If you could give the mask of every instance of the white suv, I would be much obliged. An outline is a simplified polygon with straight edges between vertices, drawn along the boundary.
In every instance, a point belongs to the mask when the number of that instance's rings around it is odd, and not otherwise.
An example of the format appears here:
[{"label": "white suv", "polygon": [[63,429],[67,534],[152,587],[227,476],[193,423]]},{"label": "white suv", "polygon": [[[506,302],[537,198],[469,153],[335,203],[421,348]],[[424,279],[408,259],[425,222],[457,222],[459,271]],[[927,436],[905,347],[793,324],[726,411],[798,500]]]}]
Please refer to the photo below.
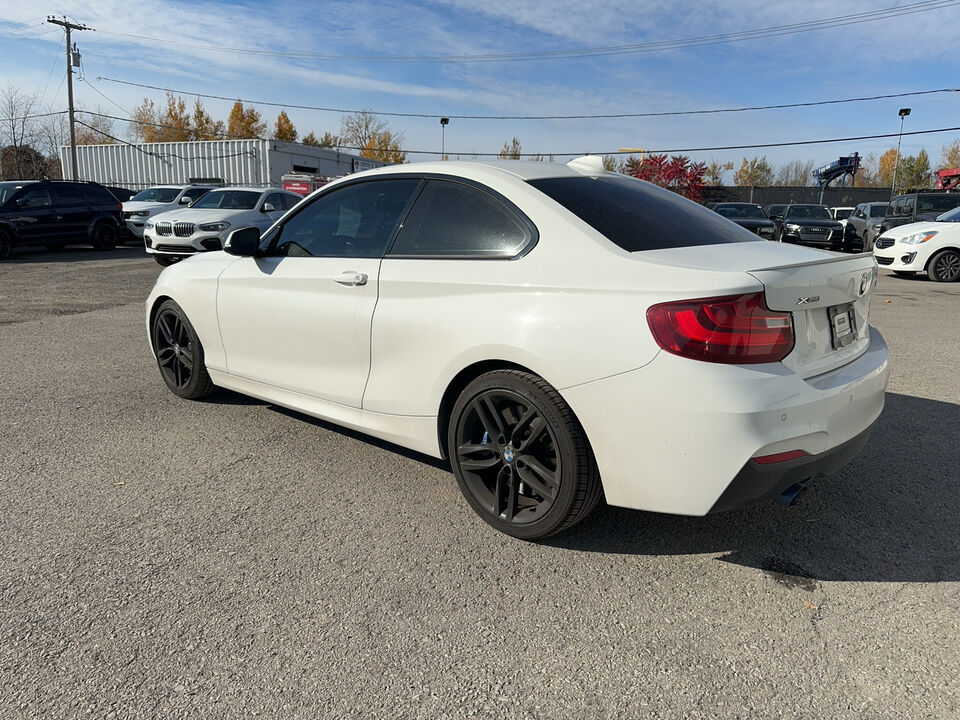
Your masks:
[{"label": "white suv", "polygon": [[289,209],[302,199],[300,195],[277,188],[263,187],[231,187],[211,190],[189,207],[169,211],[148,219],[145,223],[143,237],[146,251],[160,264],[166,266],[195,253],[222,249],[224,239],[233,229],[256,226],[262,232],[267,229]]},{"label": "white suv", "polygon": [[215,187],[210,185],[164,185],[151,187],[139,192],[122,204],[122,217],[127,231],[137,239],[142,240],[145,222],[149,218],[176,208],[182,205],[187,205],[201,197]]},{"label": "white suv", "polygon": [[942,282],[960,281],[960,207],[938,216],[936,220],[902,225],[888,230],[875,240],[874,255],[879,266],[890,269],[898,276],[912,275],[918,272],[926,272],[931,280]]}]

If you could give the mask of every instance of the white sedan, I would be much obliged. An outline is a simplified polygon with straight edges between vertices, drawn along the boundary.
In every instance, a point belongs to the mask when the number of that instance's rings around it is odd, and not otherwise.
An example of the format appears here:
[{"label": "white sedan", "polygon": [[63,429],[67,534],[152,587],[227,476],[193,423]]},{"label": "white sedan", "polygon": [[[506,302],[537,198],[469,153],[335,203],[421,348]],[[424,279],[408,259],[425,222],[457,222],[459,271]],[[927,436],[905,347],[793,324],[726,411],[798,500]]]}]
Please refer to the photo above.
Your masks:
[{"label": "white sedan", "polygon": [[880,267],[889,269],[899,276],[913,275],[919,272],[925,272],[931,280],[942,282],[960,282],[960,207],[938,216],[935,220],[902,225],[887,231],[875,240],[874,254]]},{"label": "white sedan", "polygon": [[775,498],[790,505],[812,478],[837,471],[862,449],[883,407],[888,374],[888,348],[867,318],[877,273],[872,255],[841,255],[799,246],[767,242],[701,206],[640,180],[604,171],[599,158],[588,157],[564,165],[536,162],[449,162],[391,166],[338,179],[312,195],[261,236],[257,229],[235,230],[222,251],[198,255],[161,273],[146,305],[146,326],[161,376],[175,395],[197,399],[222,386],[448,460],[468,504],[489,524],[518,538],[539,538],[561,531],[586,517],[603,494],[610,505],[696,516]]},{"label": "white sedan", "polygon": [[160,264],[166,266],[196,253],[221,249],[226,236],[236,228],[255,227],[262,231],[266,229],[301,200],[301,196],[281,189],[268,187],[230,187],[211,190],[187,207],[157,214],[145,222],[143,234],[145,249]]}]

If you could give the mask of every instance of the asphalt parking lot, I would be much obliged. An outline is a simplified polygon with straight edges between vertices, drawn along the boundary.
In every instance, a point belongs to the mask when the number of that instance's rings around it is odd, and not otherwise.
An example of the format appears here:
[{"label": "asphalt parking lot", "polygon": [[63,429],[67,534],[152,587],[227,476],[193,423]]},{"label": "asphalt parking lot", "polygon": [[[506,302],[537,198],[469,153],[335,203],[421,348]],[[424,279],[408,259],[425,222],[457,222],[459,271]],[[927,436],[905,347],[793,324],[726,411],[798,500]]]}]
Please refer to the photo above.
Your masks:
[{"label": "asphalt parking lot", "polygon": [[673,517],[602,507],[583,524],[541,545],[499,535],[471,513],[443,463],[229,392],[200,403],[179,400],[165,389],[146,345],[142,302],[160,269],[139,247],[114,250],[20,251],[0,268],[0,718],[292,717],[687,718],[699,717],[957,718],[960,688],[960,285],[898,279],[882,270],[871,318],[892,346],[893,368],[886,409],[864,453],[839,475],[814,485],[797,508],[764,507],[703,518]]}]

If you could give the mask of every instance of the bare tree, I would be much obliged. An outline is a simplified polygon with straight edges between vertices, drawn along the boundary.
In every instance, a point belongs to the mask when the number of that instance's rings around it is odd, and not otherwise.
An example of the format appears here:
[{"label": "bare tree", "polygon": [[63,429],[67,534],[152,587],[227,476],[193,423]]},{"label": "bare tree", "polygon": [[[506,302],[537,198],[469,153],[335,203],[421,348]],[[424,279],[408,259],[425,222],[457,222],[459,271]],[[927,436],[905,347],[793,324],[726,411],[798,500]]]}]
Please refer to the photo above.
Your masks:
[{"label": "bare tree", "polygon": [[773,185],[788,186],[807,186],[813,184],[813,180],[812,171],[814,167],[814,161],[811,159],[804,161],[799,159],[788,163],[778,168],[774,177]]},{"label": "bare tree", "polygon": [[342,119],[340,137],[344,146],[362,149],[368,146],[379,136],[383,136],[388,130],[386,123],[369,110],[362,111],[348,115]]},{"label": "bare tree", "polygon": [[30,179],[42,176],[46,171],[45,163],[38,162],[35,158],[39,155],[32,146],[37,140],[37,118],[31,117],[37,113],[38,99],[35,95],[28,95],[9,84],[0,94],[0,145],[4,152],[3,168],[0,172],[11,179]]}]

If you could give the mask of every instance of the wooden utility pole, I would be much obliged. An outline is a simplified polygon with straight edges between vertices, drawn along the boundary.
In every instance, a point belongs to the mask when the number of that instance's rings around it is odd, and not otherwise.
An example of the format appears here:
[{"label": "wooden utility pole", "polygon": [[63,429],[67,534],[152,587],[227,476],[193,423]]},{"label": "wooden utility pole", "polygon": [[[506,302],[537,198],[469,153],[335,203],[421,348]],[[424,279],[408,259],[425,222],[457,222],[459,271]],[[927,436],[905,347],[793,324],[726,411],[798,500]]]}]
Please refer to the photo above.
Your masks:
[{"label": "wooden utility pole", "polygon": [[47,16],[47,23],[58,25],[64,28],[66,36],[66,61],[68,100],[68,108],[70,143],[71,167],[71,180],[78,180],[78,175],[75,134],[72,77],[73,60],[71,50],[71,30],[83,31],[84,30],[94,30],[88,26],[69,22],[66,17],[58,19],[53,16]]}]

